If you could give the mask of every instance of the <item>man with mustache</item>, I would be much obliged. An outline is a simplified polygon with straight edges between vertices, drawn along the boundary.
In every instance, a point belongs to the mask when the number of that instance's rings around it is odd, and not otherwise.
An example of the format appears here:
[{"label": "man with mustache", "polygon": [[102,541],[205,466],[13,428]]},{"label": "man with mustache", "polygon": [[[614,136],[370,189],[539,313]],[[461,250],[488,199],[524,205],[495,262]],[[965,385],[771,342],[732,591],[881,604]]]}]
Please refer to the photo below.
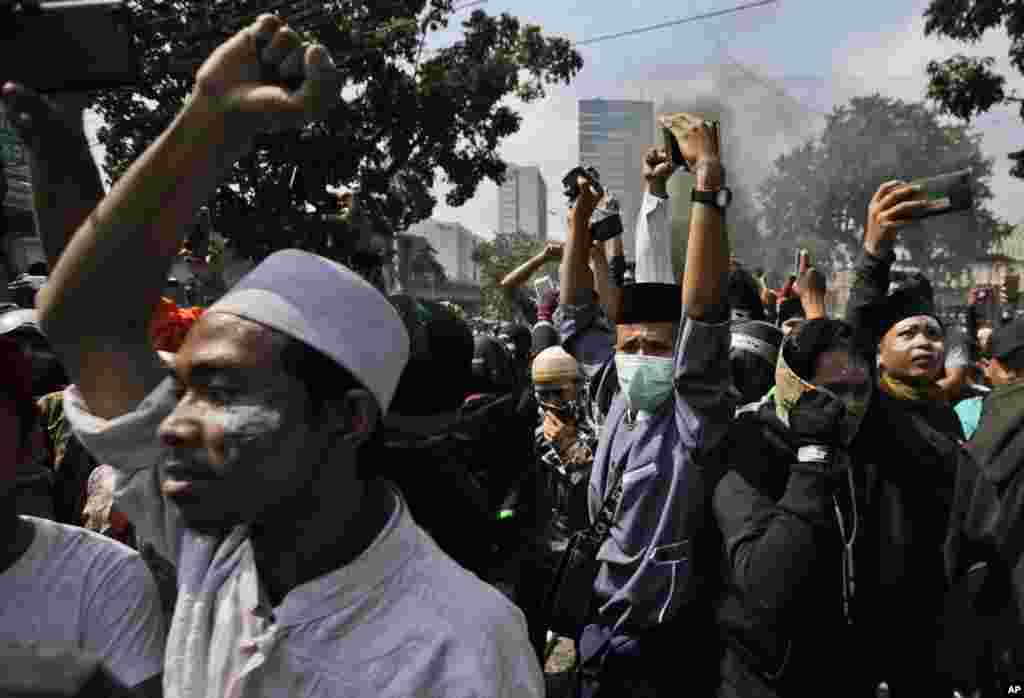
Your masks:
[{"label": "man with mustache", "polygon": [[164,689],[167,697],[260,696],[541,696],[541,672],[527,642],[523,615],[496,591],[456,564],[415,524],[399,491],[371,473],[359,453],[389,406],[410,351],[410,339],[394,307],[373,286],[336,262],[294,249],[272,254],[200,317],[177,354],[170,375],[149,344],[148,325],[187,224],[222,176],[262,132],[294,128],[326,115],[338,100],[343,81],[325,49],[307,45],[276,16],[264,15],[217,48],[199,70],[193,95],[172,123],[119,180],[70,241],[39,300],[42,324],[76,383],[65,394],[67,416],[89,450],[119,470],[117,502],[140,533],[178,567],[179,594],[166,650]]}]

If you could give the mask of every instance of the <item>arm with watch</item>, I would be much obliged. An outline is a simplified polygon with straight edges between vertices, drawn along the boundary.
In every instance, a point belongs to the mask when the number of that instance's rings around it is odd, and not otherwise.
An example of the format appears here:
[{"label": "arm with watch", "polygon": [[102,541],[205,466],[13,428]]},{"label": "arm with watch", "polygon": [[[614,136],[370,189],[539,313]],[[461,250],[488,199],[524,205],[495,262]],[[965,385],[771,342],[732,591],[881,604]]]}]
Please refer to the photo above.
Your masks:
[{"label": "arm with watch", "polygon": [[674,353],[675,411],[681,434],[688,448],[697,449],[711,448],[725,433],[732,418],[734,405],[730,398],[731,376],[729,361],[730,332],[727,290],[730,263],[730,246],[725,224],[725,210],[732,195],[726,186],[726,173],[721,163],[717,127],[700,120],[680,123],[674,116],[663,117],[679,145],[687,170],[693,173],[695,181],[692,198],[685,270],[680,281],[682,310]]}]

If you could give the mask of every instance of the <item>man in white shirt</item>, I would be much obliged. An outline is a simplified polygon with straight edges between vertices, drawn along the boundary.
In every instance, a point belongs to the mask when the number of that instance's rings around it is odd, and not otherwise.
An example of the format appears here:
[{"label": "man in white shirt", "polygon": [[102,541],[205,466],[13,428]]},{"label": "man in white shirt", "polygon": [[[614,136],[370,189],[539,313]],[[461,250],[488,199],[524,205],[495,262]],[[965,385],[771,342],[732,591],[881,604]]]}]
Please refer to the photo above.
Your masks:
[{"label": "man in white shirt", "polygon": [[[366,472],[358,453],[388,408],[409,353],[409,337],[389,301],[348,268],[297,249],[272,254],[198,320],[174,360],[171,377],[150,347],[146,330],[186,224],[234,161],[262,131],[300,127],[337,103],[342,81],[324,48],[306,45],[277,18],[266,14],[220,46],[200,69],[192,98],[164,133],[119,180],[69,243],[39,301],[42,323],[76,383],[66,393],[65,410],[77,434],[98,459],[119,469],[117,505],[162,555],[177,563],[179,591],[166,652],[164,687],[167,698],[266,696],[540,696],[543,676],[527,641],[524,618],[503,596],[447,558],[414,522],[397,490]],[[293,91],[266,79],[267,74],[302,83]]]},{"label": "man in white shirt", "polygon": [[0,695],[15,689],[49,694],[64,686],[45,658],[53,651],[95,657],[121,686],[137,689],[139,695],[159,696],[165,632],[156,586],[142,558],[128,547],[97,534],[44,519],[17,515],[14,495],[17,464],[27,452],[28,435],[37,418],[31,391],[31,369],[15,343],[0,339],[0,667]]}]

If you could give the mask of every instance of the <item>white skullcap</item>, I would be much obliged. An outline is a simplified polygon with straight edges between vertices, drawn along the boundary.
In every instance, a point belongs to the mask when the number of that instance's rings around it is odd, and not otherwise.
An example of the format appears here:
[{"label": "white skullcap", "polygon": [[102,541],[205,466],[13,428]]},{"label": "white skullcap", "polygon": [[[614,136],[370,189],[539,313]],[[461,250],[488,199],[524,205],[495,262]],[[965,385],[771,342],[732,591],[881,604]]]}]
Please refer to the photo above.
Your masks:
[{"label": "white skullcap", "polygon": [[382,412],[386,413],[409,357],[409,337],[399,316],[388,299],[369,283],[343,265],[314,254],[299,250],[284,250],[272,254],[240,280],[225,296],[210,307],[208,312],[226,312],[263,324],[298,340],[321,352],[344,367],[374,395]]},{"label": "white skullcap", "polygon": [[541,385],[560,384],[573,381],[579,377],[577,361],[560,346],[552,346],[539,353],[535,358],[532,365],[532,376],[534,384]]}]

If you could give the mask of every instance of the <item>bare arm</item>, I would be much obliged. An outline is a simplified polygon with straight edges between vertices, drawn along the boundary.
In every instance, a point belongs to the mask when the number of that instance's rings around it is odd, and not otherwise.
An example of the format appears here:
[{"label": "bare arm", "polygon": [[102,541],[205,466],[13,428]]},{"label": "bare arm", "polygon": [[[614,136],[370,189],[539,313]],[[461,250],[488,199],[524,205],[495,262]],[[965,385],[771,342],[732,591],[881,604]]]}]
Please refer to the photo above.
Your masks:
[{"label": "bare arm", "polygon": [[499,285],[506,293],[523,285],[547,262],[560,259],[562,254],[562,244],[549,242],[542,251],[518,267],[502,278]]},{"label": "bare arm", "polygon": [[75,94],[46,99],[21,85],[9,84],[3,88],[2,99],[11,121],[27,149],[33,188],[33,205],[36,230],[41,240],[49,268],[53,269],[66,244],[104,196],[100,176],[88,146],[83,124],[83,108],[87,100],[87,95]]},{"label": "bare arm", "polygon": [[826,306],[826,298],[827,288],[824,276],[814,268],[810,268],[803,273],[798,284],[798,294],[807,320],[819,319],[827,317]]},{"label": "bare arm", "polygon": [[610,269],[603,244],[599,243],[591,245],[591,256],[590,267],[593,273],[595,289],[600,299],[600,303],[609,317],[614,317],[614,312],[618,304],[613,296],[618,289],[613,289],[610,278]]},{"label": "bare arm", "polygon": [[[724,227],[724,212],[712,206],[694,202],[691,211],[687,260],[682,282],[682,301],[688,315],[691,319],[714,319],[724,317],[727,303],[726,290],[727,286],[730,254],[729,240]],[[724,185],[725,172],[718,157],[718,148],[707,125],[702,124],[694,128],[689,139],[697,153],[695,158],[696,188],[704,190],[715,190]]]},{"label": "bare arm", "polygon": [[577,305],[591,300],[594,283],[588,261],[592,242],[589,228],[590,218],[600,198],[585,178],[581,177],[578,180],[581,192],[569,214],[567,238],[564,246],[560,271],[561,303]]},{"label": "bare arm", "polygon": [[[337,75],[325,50],[300,46],[298,37],[275,17],[265,15],[220,46],[200,69],[192,98],[167,129],[130,168],[78,230],[61,257],[39,299],[40,320],[94,415],[111,419],[132,410],[160,381],[166,372],[148,343],[148,325],[172,260],[181,245],[183,230],[200,204],[212,193],[221,177],[261,130],[303,123],[337,99]],[[293,65],[304,82],[295,93],[261,82],[260,42],[274,42],[261,51],[265,60],[271,48],[278,65]]]}]

